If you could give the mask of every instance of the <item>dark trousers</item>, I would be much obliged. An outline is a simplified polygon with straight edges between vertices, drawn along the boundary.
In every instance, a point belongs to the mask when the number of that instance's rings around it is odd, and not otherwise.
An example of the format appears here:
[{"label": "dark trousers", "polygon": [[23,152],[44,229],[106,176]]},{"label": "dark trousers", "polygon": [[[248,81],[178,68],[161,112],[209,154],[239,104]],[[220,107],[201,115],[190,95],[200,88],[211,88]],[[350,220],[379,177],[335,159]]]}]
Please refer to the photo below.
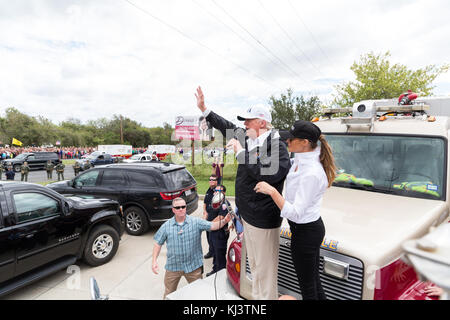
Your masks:
[{"label": "dark trousers", "polygon": [[222,230],[216,231],[210,231],[211,242],[213,251],[213,271],[216,272],[222,269],[226,268],[226,258],[227,246],[227,242],[229,235],[229,233]]},{"label": "dark trousers", "polygon": [[214,250],[213,245],[211,241],[210,231],[207,231],[206,234],[207,241],[209,246],[207,254],[208,254],[212,256],[214,256]]},{"label": "dark trousers", "polygon": [[320,255],[320,246],[323,240],[325,233],[325,228],[322,219],[320,218],[316,221],[305,224],[297,224],[289,221],[290,229],[292,233],[291,242],[291,252],[292,258],[297,275],[303,300],[325,300],[326,298],[320,279],[319,273]]}]

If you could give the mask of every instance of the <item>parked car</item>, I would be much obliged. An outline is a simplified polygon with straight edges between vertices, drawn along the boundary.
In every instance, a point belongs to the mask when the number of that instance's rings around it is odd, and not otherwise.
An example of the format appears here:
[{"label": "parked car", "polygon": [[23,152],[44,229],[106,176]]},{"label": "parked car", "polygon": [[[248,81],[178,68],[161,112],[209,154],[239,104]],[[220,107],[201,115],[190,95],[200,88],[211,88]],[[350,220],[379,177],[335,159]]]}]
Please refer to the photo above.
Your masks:
[{"label": "parked car", "polygon": [[124,231],[124,222],[120,206],[117,202],[107,199],[83,199],[79,197],[65,197],[50,189],[37,184],[18,182],[9,182],[1,181],[0,192],[1,211],[0,220],[0,296],[4,295],[73,264],[79,259],[83,259],[86,263],[92,266],[99,266],[111,260],[118,249],[120,239]]},{"label": "parked car", "polygon": [[98,151],[96,151],[86,156],[85,158],[76,160],[76,162],[80,163],[81,168],[80,171],[84,171],[85,169],[85,165],[86,161],[90,161],[89,162],[92,167],[99,165],[111,164],[115,162],[115,159],[109,154]]},{"label": "parked car", "polygon": [[12,165],[15,172],[20,172],[20,168],[24,162],[28,162],[28,166],[29,166],[31,170],[36,169],[44,169],[47,162],[49,159],[54,165],[59,164],[60,160],[57,153],[53,152],[35,152],[33,153],[23,153],[16,156],[15,158],[11,159],[2,160],[2,165],[5,169],[9,163]]},{"label": "parked car", "polygon": [[132,163],[144,161],[151,161],[152,159],[152,155],[150,154],[136,154],[130,157],[131,158],[125,159],[122,161],[125,163]]},{"label": "parked car", "polygon": [[187,214],[194,212],[198,206],[198,197],[195,179],[183,165],[159,162],[148,162],[144,163],[121,163],[102,166],[93,168],[68,181],[56,182],[46,186],[62,194],[70,195],[88,195],[92,197],[104,197],[119,201],[123,208],[125,219],[125,230],[131,235],[140,235],[146,232],[151,224],[159,224],[173,217],[171,201],[177,197],[183,197],[187,204]]}]

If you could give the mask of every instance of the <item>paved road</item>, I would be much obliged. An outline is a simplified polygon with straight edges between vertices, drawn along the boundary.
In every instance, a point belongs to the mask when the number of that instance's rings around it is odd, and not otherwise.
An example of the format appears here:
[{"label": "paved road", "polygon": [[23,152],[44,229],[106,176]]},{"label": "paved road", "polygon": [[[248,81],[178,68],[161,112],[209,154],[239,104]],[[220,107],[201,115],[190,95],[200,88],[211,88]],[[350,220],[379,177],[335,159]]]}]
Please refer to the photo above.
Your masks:
[{"label": "paved road", "polygon": [[[102,294],[108,294],[111,300],[161,300],[164,292],[164,268],[167,253],[165,244],[162,248],[158,261],[160,272],[157,276],[151,270],[153,242],[153,236],[159,227],[152,227],[147,233],[141,236],[132,236],[124,233],[115,257],[105,265],[93,268],[80,261],[66,269],[21,289],[0,299],[17,300],[83,300],[90,299],[89,285],[90,277],[96,277]],[[212,259],[205,259],[204,264],[205,274],[212,270]],[[191,215],[202,217],[202,200],[199,200],[199,208]],[[205,254],[208,247],[205,231],[202,235],[203,250]],[[181,288],[188,284],[183,277],[178,287]],[[233,230],[230,236],[229,243],[236,236]],[[230,201],[234,206],[234,202]]]},{"label": "paved road", "polygon": [[[28,182],[39,183],[50,181],[47,179],[47,174],[45,170],[33,170],[29,172],[28,177]],[[65,171],[64,172],[64,176],[65,180],[69,180],[73,178],[74,176],[74,171],[71,165],[66,165]],[[15,174],[15,181],[21,181],[21,176],[20,172]],[[55,170],[54,170],[52,178],[53,178],[51,181],[57,181],[57,174]],[[2,180],[6,180],[6,177],[3,173],[2,178]]]}]

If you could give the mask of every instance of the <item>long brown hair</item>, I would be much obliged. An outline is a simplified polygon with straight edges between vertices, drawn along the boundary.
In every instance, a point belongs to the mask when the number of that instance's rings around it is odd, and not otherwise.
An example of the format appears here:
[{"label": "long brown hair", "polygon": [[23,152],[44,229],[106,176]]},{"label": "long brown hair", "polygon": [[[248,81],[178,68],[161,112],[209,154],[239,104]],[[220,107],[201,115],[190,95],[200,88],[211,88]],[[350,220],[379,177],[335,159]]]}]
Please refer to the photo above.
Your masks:
[{"label": "long brown hair", "polygon": [[[336,176],[337,167],[336,167],[333,154],[330,146],[323,135],[320,135],[319,140],[321,144],[320,159],[320,161],[325,171],[327,178],[328,182],[328,186],[329,188],[332,184]],[[317,142],[315,143],[311,143],[311,146],[314,150],[317,146]]]}]

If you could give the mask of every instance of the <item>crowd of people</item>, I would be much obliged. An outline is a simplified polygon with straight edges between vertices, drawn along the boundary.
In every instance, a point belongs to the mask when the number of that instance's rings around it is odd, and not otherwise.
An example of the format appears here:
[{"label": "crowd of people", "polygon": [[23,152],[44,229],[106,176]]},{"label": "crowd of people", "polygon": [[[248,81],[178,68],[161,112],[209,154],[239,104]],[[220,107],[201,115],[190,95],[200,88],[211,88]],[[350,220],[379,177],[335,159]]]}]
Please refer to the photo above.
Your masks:
[{"label": "crowd of people", "polygon": [[[60,159],[81,159],[83,155],[90,154],[98,149],[95,147],[46,147],[0,147],[0,156],[2,160],[14,158],[18,155],[23,153],[44,152],[53,152],[57,153]],[[131,149],[133,155],[143,153],[148,149],[141,147]]]},{"label": "crowd of people", "polygon": [[0,150],[0,155],[2,160],[6,159],[10,159],[15,157],[20,154],[24,153],[43,152],[54,152],[58,154],[61,159],[80,159],[83,155],[88,154],[93,152],[97,149],[93,147],[60,147],[62,148],[54,147],[2,147]]}]

